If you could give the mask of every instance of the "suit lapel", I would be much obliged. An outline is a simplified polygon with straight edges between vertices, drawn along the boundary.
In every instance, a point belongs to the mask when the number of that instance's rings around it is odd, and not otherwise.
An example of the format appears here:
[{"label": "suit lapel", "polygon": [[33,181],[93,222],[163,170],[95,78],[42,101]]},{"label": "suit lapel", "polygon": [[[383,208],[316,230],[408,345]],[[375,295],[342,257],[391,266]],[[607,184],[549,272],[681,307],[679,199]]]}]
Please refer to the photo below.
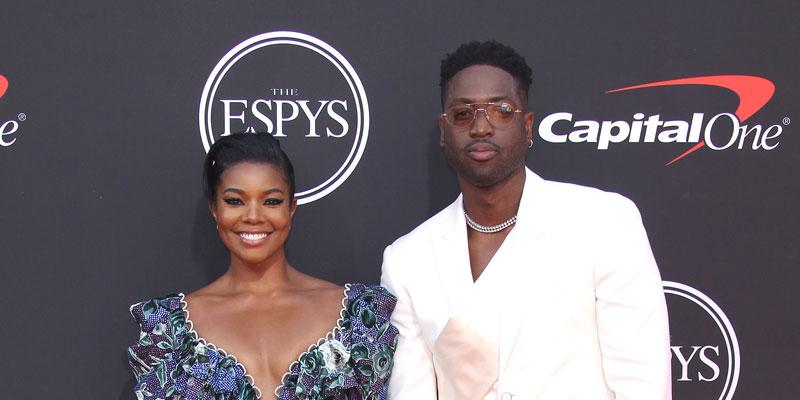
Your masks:
[{"label": "suit lapel", "polygon": [[448,207],[447,215],[440,234],[434,236],[433,245],[436,260],[435,264],[438,270],[441,285],[449,307],[451,317],[458,311],[468,293],[471,283],[466,227],[463,212],[462,197],[460,196]]},{"label": "suit lapel", "polygon": [[501,316],[501,330],[499,360],[499,372],[502,376],[511,355],[524,319],[532,316],[532,303],[538,293],[536,289],[548,284],[546,277],[547,270],[539,256],[543,237],[547,232],[550,225],[550,217],[546,211],[546,207],[542,204],[546,189],[545,181],[526,168],[526,178],[515,227],[509,255],[507,273],[504,277],[506,293],[502,294],[508,306],[503,308]]}]

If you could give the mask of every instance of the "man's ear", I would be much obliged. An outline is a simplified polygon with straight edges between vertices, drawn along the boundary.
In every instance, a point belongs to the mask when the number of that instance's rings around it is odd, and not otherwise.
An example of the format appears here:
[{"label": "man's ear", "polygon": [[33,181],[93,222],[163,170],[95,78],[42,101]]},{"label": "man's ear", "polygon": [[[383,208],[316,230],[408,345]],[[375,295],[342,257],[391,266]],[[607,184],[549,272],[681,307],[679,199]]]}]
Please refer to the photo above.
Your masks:
[{"label": "man's ear", "polygon": [[534,113],[532,112],[526,112],[524,116],[524,124],[526,132],[526,136],[529,141],[532,141],[532,128],[534,120]]}]

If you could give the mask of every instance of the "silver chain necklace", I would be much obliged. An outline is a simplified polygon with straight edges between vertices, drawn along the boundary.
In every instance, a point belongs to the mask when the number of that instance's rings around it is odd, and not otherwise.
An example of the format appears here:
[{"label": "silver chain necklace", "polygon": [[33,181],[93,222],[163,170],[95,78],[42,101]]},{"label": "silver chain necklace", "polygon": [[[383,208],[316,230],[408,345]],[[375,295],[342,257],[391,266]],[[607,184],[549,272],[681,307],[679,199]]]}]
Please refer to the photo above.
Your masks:
[{"label": "silver chain necklace", "polygon": [[515,224],[518,215],[515,215],[509,219],[499,224],[492,226],[486,226],[476,223],[464,210],[464,215],[466,219],[467,225],[472,229],[478,232],[483,233],[496,233],[501,231]]}]

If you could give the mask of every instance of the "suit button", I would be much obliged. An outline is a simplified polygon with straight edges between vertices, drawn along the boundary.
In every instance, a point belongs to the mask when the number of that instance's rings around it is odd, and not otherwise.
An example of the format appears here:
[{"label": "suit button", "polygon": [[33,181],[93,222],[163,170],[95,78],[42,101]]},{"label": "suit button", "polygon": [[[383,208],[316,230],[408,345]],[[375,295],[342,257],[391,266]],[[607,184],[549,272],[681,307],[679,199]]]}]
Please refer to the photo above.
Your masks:
[{"label": "suit button", "polygon": [[514,396],[513,394],[508,392],[504,392],[501,397],[501,400],[512,400]]}]

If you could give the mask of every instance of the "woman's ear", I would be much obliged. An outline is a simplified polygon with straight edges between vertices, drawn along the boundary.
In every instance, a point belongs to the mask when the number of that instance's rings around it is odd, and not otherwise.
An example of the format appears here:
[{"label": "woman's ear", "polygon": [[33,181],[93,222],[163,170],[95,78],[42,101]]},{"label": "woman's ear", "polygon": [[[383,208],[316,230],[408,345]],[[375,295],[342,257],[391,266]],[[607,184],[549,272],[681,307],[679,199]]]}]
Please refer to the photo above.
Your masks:
[{"label": "woman's ear", "polygon": [[217,212],[215,203],[213,201],[209,201],[208,205],[209,209],[210,212],[215,222],[217,227],[218,227],[217,216]]},{"label": "woman's ear", "polygon": [[296,211],[298,205],[297,200],[297,198],[293,198],[291,203],[290,206],[290,215],[293,217]]}]

